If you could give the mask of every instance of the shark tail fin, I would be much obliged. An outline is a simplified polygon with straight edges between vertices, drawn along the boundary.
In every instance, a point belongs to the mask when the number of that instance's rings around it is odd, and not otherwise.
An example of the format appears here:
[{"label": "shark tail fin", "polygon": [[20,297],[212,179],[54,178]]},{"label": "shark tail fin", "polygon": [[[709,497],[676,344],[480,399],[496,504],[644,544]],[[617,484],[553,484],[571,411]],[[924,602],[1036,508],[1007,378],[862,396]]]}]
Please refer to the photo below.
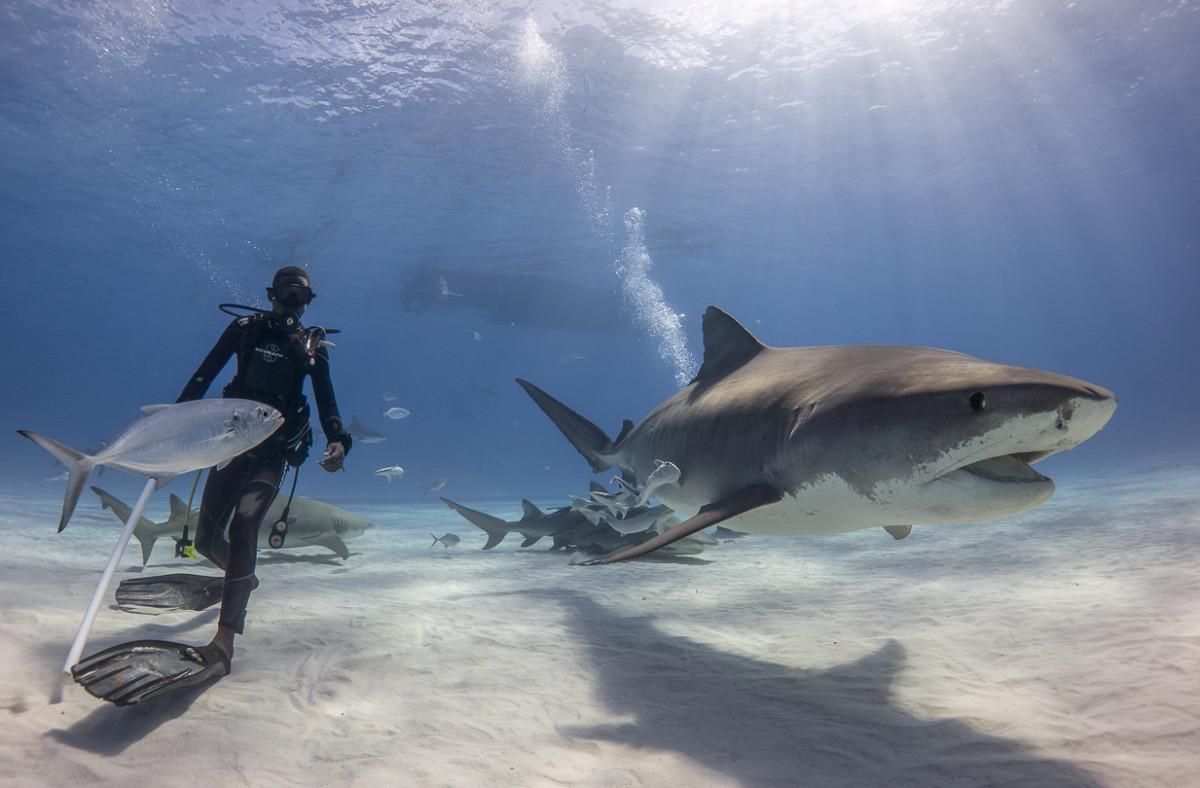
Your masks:
[{"label": "shark tail fin", "polygon": [[[136,525],[133,534],[138,539],[141,549],[143,567],[147,564],[154,545],[158,539],[165,537],[174,537],[180,532],[175,529],[180,526],[176,519],[176,508],[172,500],[172,516],[167,522],[157,524],[143,516]],[[91,490],[100,498],[102,508],[112,510],[115,516],[122,522],[126,522],[132,512],[132,507],[101,488],[92,485]],[[178,500],[173,494],[172,499]]]},{"label": "shark tail fin", "polygon": [[95,465],[93,457],[40,434],[25,430],[18,430],[19,434],[29,439],[49,453],[68,470],[69,477],[60,521],[57,531],[61,532],[66,526],[77,505],[78,501]]},{"label": "shark tail fin", "polygon": [[589,463],[593,472],[600,473],[612,467],[614,463],[614,444],[600,428],[529,382],[518,378],[517,382],[560,430],[572,445]]},{"label": "shark tail fin", "polygon": [[484,531],[487,535],[487,541],[482,549],[486,550],[494,547],[499,544],[509,532],[507,524],[502,520],[482,512],[465,507],[446,498],[440,498],[444,503],[474,525]]}]

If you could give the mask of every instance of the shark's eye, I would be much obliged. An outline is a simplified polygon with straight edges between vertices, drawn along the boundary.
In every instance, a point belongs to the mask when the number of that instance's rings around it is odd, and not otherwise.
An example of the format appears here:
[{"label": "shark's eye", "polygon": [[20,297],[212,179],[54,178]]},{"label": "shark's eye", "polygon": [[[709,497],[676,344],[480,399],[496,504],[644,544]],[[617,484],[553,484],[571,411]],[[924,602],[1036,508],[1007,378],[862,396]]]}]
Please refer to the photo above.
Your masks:
[{"label": "shark's eye", "polygon": [[240,420],[240,418],[239,414],[235,412],[232,416],[232,421],[236,422]]},{"label": "shark's eye", "polygon": [[975,412],[980,412],[984,410],[986,405],[986,398],[983,392],[975,392],[970,396],[969,401],[970,405]]}]

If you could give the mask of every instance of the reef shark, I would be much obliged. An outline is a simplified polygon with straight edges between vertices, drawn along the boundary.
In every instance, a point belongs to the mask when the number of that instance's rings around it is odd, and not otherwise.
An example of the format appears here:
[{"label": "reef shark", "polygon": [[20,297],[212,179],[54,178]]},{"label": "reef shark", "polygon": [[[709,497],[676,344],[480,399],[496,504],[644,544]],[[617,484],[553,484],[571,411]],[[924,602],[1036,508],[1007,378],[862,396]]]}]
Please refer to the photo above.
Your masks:
[{"label": "reef shark", "polygon": [[915,524],[979,522],[1031,509],[1051,497],[1055,484],[1030,465],[1086,441],[1109,421],[1118,403],[1112,391],[1066,375],[986,361],[957,352],[923,347],[865,345],[770,348],[723,310],[711,305],[703,316],[704,359],[696,378],[635,425],[626,420],[617,440],[528,381],[517,380],[598,474],[616,465],[628,480],[643,484],[667,462],[678,468],[678,478],[655,489],[656,496],[685,520],[648,541],[587,563],[612,563],[644,554],[719,522],[750,534],[819,535],[882,526],[899,539]]},{"label": "reef shark", "polygon": [[[343,540],[360,536],[367,530],[373,527],[372,523],[359,515],[321,501],[297,496],[293,498],[289,512],[287,538],[283,549],[317,546],[330,550],[343,559],[349,558],[349,550]],[[193,509],[189,517],[187,504],[172,493],[169,498],[170,512],[168,519],[157,524],[143,516],[133,532],[141,546],[143,567],[147,563],[155,542],[161,538],[180,538],[186,517],[193,535],[199,515],[199,509]],[[112,510],[120,522],[126,522],[131,512],[131,507],[101,488],[93,486],[92,490],[100,499],[103,508]],[[264,516],[263,523],[274,523],[281,517],[287,498],[279,495]],[[258,548],[269,549],[270,528],[261,528]]]}]

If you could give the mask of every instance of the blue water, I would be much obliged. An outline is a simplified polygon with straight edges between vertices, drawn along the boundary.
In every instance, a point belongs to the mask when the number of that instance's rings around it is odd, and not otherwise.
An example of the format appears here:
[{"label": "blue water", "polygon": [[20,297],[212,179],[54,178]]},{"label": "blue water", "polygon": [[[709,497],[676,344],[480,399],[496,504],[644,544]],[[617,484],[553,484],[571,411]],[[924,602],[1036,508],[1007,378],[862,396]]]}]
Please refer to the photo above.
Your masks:
[{"label": "blue water", "polygon": [[[1100,436],[1046,465],[1132,465],[1200,447],[1197,413],[1200,270],[1199,8],[1192,1],[1008,2],[675,3],[205,3],[4,2],[0,11],[0,253],[7,332],[0,388],[0,469],[10,484],[41,488],[56,469],[13,430],[31,428],[81,447],[94,446],[150,402],[172,401],[226,323],[217,302],[261,304],[272,271],[287,263],[307,267],[319,296],[306,318],[341,330],[332,359],[341,411],[387,434],[385,444],[355,446],[344,475],[306,468],[300,487],[309,496],[413,498],[439,476],[456,496],[561,498],[587,484],[586,466],[511,380],[529,378],[614,433],[623,418],[637,419],[689,377],[700,357],[699,317],[707,304],[720,304],[771,344],[885,343],[930,345],[1082,377],[1117,391],[1122,407]],[[454,294],[406,309],[404,289],[422,271],[444,272],[448,292],[491,273],[505,283],[502,308],[465,308]],[[397,463],[409,474],[390,486],[370,472]],[[380,416],[392,404],[412,411],[402,422]]]}]

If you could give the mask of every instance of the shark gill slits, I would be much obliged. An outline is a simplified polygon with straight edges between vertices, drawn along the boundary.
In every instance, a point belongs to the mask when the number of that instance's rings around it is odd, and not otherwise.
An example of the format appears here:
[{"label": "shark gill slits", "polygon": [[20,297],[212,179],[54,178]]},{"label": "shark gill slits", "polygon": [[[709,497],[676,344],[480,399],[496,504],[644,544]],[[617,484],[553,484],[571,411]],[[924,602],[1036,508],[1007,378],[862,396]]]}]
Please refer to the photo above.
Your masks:
[{"label": "shark gill slits", "polygon": [[982,412],[986,406],[986,398],[983,392],[978,392],[978,391],[969,396],[969,403],[972,409],[977,412]]}]

